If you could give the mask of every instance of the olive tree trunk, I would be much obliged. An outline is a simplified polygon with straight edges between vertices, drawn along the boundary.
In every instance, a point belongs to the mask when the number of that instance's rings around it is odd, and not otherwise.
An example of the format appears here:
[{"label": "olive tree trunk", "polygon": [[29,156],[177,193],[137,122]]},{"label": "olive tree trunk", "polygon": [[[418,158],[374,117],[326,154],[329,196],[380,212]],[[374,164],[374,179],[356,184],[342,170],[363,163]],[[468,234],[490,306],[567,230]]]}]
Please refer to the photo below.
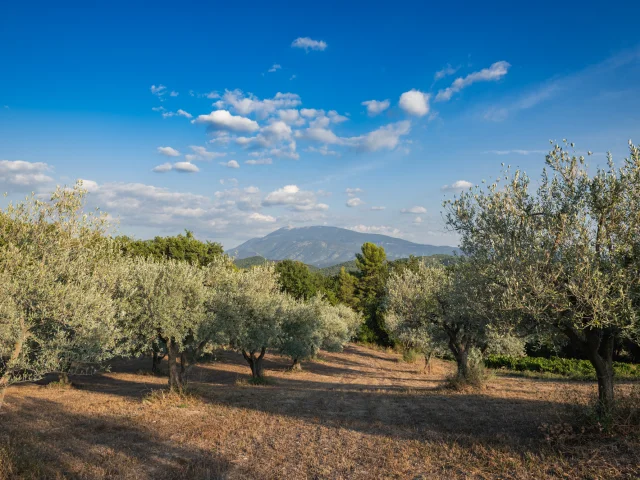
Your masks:
[{"label": "olive tree trunk", "polygon": [[294,357],[293,362],[290,368],[291,371],[301,371],[302,369],[302,365],[299,359]]},{"label": "olive tree trunk", "polygon": [[430,351],[424,353],[424,357],[425,363],[423,372],[426,373],[431,373],[432,369],[431,358],[432,360],[433,353]]},{"label": "olive tree trunk", "polygon": [[177,361],[181,355],[179,347],[175,339],[171,338],[167,343],[168,360],[169,368],[169,386],[170,390],[182,393],[183,389],[183,383],[182,370]]},{"label": "olive tree trunk", "polygon": [[251,369],[252,374],[252,378],[256,379],[260,379],[264,377],[264,372],[263,359],[266,352],[266,348],[264,347],[260,350],[260,354],[256,356],[257,351],[252,351],[248,353],[244,350],[242,352],[243,356],[247,361]]},{"label": "olive tree trunk", "polygon": [[587,358],[593,366],[596,372],[598,387],[598,413],[603,416],[609,415],[614,407],[614,386],[613,357],[615,334],[611,330],[591,329],[584,331],[584,337],[571,329],[567,329],[565,332],[573,344],[584,352]]}]

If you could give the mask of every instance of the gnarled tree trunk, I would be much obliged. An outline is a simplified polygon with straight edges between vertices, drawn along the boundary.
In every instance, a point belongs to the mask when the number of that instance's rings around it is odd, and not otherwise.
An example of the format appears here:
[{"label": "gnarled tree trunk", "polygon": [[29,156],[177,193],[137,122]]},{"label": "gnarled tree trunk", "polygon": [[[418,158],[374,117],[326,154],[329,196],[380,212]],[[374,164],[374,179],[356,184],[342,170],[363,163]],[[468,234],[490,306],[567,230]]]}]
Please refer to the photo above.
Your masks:
[{"label": "gnarled tree trunk", "polygon": [[244,350],[242,352],[243,356],[247,361],[251,369],[252,374],[252,378],[256,379],[260,379],[264,377],[263,359],[266,352],[266,348],[262,347],[260,354],[256,356],[257,351],[252,351],[248,353]]},{"label": "gnarled tree trunk", "polygon": [[598,413],[604,416],[609,415],[614,407],[614,392],[613,355],[615,335],[612,331],[599,329],[590,329],[584,332],[584,339],[573,330],[567,329],[565,332],[575,346],[581,348],[596,371],[598,386]]},{"label": "gnarled tree trunk", "polygon": [[302,369],[302,365],[298,358],[294,358],[293,361],[293,362],[290,368],[291,371],[301,371]]},{"label": "gnarled tree trunk", "polygon": [[433,355],[431,351],[424,353],[424,357],[425,363],[423,372],[426,373],[431,373],[432,369],[431,360]]},{"label": "gnarled tree trunk", "polygon": [[179,347],[175,339],[171,338],[167,343],[168,360],[169,368],[169,386],[170,390],[182,393],[183,389],[182,369],[178,365],[177,360],[180,355]]}]

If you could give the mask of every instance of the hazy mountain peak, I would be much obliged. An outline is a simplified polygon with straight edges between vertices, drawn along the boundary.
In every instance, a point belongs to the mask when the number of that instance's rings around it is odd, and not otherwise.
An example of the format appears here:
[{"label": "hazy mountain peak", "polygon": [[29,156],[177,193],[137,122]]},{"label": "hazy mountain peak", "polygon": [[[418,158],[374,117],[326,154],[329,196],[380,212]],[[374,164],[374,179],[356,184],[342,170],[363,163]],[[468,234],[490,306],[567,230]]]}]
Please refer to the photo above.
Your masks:
[{"label": "hazy mountain peak", "polygon": [[384,235],[363,233],[337,227],[325,226],[311,226],[307,227],[283,227],[261,238],[254,238],[226,252],[238,259],[256,256],[260,256],[272,260],[292,259],[301,261],[307,264],[322,267],[333,265],[354,259],[363,243],[370,242],[384,247],[389,260],[407,257],[411,255],[420,256],[425,256],[437,254],[451,254],[460,250],[456,247],[425,245],[411,242],[401,239]]}]

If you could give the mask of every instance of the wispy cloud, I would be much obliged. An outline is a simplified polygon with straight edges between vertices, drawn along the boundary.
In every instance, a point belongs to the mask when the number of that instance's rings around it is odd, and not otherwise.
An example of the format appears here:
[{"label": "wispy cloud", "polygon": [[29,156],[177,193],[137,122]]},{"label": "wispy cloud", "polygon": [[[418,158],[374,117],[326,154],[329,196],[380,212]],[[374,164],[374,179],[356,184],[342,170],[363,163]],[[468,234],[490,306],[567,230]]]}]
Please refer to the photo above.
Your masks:
[{"label": "wispy cloud", "polygon": [[449,101],[453,95],[470,86],[475,83],[500,80],[502,78],[507,74],[511,65],[505,61],[500,61],[493,64],[489,67],[476,72],[471,73],[464,77],[457,78],[448,88],[440,90],[436,96],[436,101]]},{"label": "wispy cloud", "polygon": [[327,43],[321,40],[320,41],[312,39],[308,37],[299,37],[292,42],[291,46],[294,48],[301,48],[308,52],[310,50],[323,51],[328,47]]}]

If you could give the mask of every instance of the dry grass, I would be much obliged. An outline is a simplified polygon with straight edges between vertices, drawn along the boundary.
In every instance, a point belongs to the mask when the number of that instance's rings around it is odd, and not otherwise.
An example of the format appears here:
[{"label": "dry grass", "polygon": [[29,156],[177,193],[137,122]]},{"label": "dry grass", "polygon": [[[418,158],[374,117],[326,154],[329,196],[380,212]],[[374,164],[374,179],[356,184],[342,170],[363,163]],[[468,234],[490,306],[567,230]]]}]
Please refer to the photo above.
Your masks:
[{"label": "dry grass", "polygon": [[147,362],[135,361],[113,366],[113,373],[73,379],[74,389],[53,389],[38,385],[27,385],[10,389],[0,421],[0,478],[164,479],[180,478],[211,479],[354,479],[391,478],[408,479],[505,478],[587,478],[591,479],[636,478],[640,477],[640,444],[635,440],[603,438],[561,444],[548,442],[538,426],[557,422],[559,406],[572,396],[585,396],[594,392],[594,384],[505,377],[493,378],[485,389],[458,393],[443,387],[453,368],[449,363],[434,361],[432,374],[422,374],[422,366],[398,361],[399,355],[351,345],[343,354],[322,354],[320,361],[305,363],[303,372],[287,372],[288,361],[269,354],[267,365],[271,385],[254,386],[247,383],[249,368],[237,353],[223,352],[219,361],[192,369],[187,396],[162,394],[167,379],[140,374]]}]

